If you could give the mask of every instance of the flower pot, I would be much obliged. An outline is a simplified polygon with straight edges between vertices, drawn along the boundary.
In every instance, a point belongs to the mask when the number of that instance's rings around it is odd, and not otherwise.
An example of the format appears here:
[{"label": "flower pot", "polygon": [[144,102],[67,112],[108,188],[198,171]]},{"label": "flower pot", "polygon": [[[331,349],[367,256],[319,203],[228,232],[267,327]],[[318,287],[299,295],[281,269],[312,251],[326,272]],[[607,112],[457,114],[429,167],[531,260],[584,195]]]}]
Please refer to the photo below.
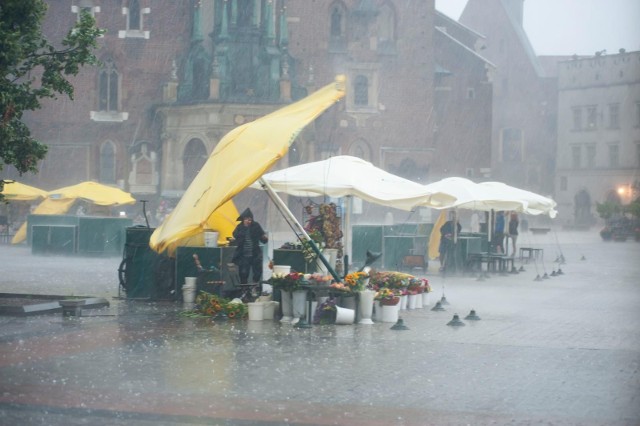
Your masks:
[{"label": "flower pot", "polygon": [[197,277],[185,277],[185,283],[182,288],[183,296],[183,300],[184,304],[191,304],[195,303],[196,291],[197,285],[196,287],[196,283]]},{"label": "flower pot", "polygon": [[381,322],[382,322],[382,306],[380,300],[376,300],[374,303],[374,308],[373,317],[374,321]]},{"label": "flower pot", "polygon": [[399,312],[400,304],[394,305],[382,305],[382,322],[389,323],[397,323],[399,316]]},{"label": "flower pot", "polygon": [[376,292],[371,290],[364,290],[359,293],[359,307],[360,317],[359,324],[373,324],[372,318],[373,308],[374,299]]},{"label": "flower pot", "polygon": [[262,321],[264,318],[264,314],[265,302],[255,302],[253,303],[248,303],[248,319],[251,321]]},{"label": "flower pot", "polygon": [[205,247],[218,247],[218,241],[219,233],[215,231],[205,231],[204,234],[204,239]]},{"label": "flower pot", "polygon": [[[408,302],[407,309],[413,310],[414,309],[421,308],[422,306],[421,295],[417,294],[410,294],[412,295],[408,295]],[[418,306],[418,300],[420,300],[420,304]]]},{"label": "flower pot", "polygon": [[338,249],[324,249],[322,253],[329,263],[331,267],[335,269],[338,251]]},{"label": "flower pot", "polygon": [[294,320],[299,320],[305,316],[307,295],[307,290],[296,290],[292,292],[292,316]]},{"label": "flower pot", "polygon": [[401,295],[400,298],[400,305],[399,309],[401,310],[405,310],[407,309],[408,301],[408,295]]},{"label": "flower pot", "polygon": [[339,306],[349,309],[355,310],[356,308],[356,299],[354,295],[351,295],[347,296],[341,296]]},{"label": "flower pot", "polygon": [[290,291],[281,290],[281,297],[282,317],[280,321],[284,323],[288,323],[291,322],[293,314],[292,305],[292,296]]},{"label": "flower pot", "polygon": [[355,319],[355,310],[351,309],[344,308],[336,305],[336,319],[335,324],[342,324],[344,325],[353,324]]},{"label": "flower pot", "polygon": [[[312,324],[315,311],[316,311],[319,302],[313,301],[311,303],[311,309],[306,311],[306,320],[308,324]],[[308,303],[304,306],[308,307]]]},{"label": "flower pot", "polygon": [[279,305],[279,303],[275,301],[267,301],[269,302],[264,302],[263,319],[266,320],[273,320],[275,316],[275,312],[277,309]]},{"label": "flower pot", "polygon": [[423,292],[422,295],[422,306],[425,307],[429,306],[430,304],[430,293],[428,292]]},{"label": "flower pot", "polygon": [[273,273],[276,274],[281,274],[286,275],[290,273],[291,266],[287,265],[274,265],[273,268]]}]

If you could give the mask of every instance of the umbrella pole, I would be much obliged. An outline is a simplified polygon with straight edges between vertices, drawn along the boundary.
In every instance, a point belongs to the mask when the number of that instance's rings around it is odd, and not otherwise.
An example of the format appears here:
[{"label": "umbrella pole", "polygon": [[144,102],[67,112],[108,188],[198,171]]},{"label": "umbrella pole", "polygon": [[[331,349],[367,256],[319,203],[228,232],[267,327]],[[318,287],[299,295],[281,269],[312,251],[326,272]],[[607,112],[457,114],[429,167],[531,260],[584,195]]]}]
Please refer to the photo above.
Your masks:
[{"label": "umbrella pole", "polygon": [[280,212],[292,226],[293,231],[297,234],[299,238],[303,237],[309,244],[320,260],[327,269],[327,270],[337,282],[341,282],[341,279],[323,255],[313,240],[309,236],[302,225],[297,220],[293,214],[286,205],[279,197],[270,185],[261,177],[258,181],[269,197],[274,203]]}]

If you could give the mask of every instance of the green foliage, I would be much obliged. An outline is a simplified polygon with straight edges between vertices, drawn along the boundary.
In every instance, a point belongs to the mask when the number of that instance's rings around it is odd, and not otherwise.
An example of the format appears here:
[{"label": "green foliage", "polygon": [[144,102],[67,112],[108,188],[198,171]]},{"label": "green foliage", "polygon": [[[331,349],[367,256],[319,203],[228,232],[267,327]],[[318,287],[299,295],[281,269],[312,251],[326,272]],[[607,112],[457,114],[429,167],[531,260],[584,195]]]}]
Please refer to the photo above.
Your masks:
[{"label": "green foliage", "polygon": [[600,203],[596,202],[596,210],[600,217],[605,220],[608,220],[617,215],[621,213],[622,209],[621,205],[619,203],[608,201],[603,202],[605,203]]},{"label": "green foliage", "polygon": [[640,218],[640,198],[638,198],[635,200],[627,206],[626,207],[626,211],[636,218]]},{"label": "green foliage", "polygon": [[88,12],[82,12],[79,20],[57,47],[51,44],[42,33],[41,25],[46,13],[47,6],[43,0],[3,0],[0,4],[0,161],[0,172],[4,165],[13,165],[20,174],[27,172],[37,172],[37,162],[44,158],[48,148],[40,142],[32,138],[29,130],[22,120],[24,111],[39,110],[42,98],[56,98],[58,94],[63,94],[73,99],[74,88],[66,77],[77,75],[81,66],[99,63],[93,52],[97,45],[97,38],[104,32],[96,28],[94,19]]}]

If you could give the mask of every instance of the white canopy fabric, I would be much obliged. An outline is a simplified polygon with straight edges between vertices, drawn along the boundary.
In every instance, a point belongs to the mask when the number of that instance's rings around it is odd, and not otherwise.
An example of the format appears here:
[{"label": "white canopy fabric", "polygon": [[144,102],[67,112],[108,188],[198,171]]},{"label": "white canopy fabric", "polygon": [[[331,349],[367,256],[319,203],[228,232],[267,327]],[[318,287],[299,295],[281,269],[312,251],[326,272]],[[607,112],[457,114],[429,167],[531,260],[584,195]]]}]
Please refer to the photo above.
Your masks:
[{"label": "white canopy fabric", "polygon": [[[303,164],[263,175],[263,179],[268,182],[275,191],[302,197],[311,197],[326,195],[335,198],[349,196],[354,196],[369,202],[377,204],[409,211],[418,205],[433,207],[449,205],[456,201],[455,197],[443,192],[432,192],[423,185],[400,177],[387,172],[360,158],[349,156],[336,156],[326,160]],[[260,184],[256,182],[250,186],[261,190]]]},{"label": "white canopy fabric", "polygon": [[499,182],[492,182],[476,183],[468,179],[457,177],[450,177],[424,186],[428,192],[447,194],[456,200],[452,203],[436,206],[432,204],[427,206],[440,209],[449,208],[466,209],[484,211],[514,211],[534,215],[546,214],[553,218],[557,214],[555,201],[549,198]]},{"label": "white canopy fabric", "polygon": [[521,189],[499,182],[482,182],[477,185],[500,194],[504,197],[517,200],[522,203],[522,209],[512,209],[527,214],[534,215],[547,214],[550,218],[555,218],[557,214],[556,208],[557,204],[553,199],[528,191]]}]

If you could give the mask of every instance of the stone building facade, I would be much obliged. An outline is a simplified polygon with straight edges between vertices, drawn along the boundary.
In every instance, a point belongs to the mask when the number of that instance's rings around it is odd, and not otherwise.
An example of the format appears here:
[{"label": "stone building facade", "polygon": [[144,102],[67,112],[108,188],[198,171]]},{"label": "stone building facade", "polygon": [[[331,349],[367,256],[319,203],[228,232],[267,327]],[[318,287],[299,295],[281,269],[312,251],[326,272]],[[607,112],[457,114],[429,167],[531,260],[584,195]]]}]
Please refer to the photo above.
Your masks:
[{"label": "stone building facade", "polygon": [[[231,129],[277,109],[333,81],[336,74],[347,74],[347,96],[305,129],[277,168],[344,154],[361,157],[390,172],[423,183],[454,175],[477,177],[489,167],[491,149],[486,137],[491,122],[490,63],[477,54],[474,42],[456,42],[452,34],[475,41],[478,35],[449,21],[450,33],[437,29],[434,1],[364,0],[309,1],[305,0],[67,0],[50,2],[43,32],[53,39],[61,39],[83,8],[95,16],[98,26],[108,31],[99,41],[100,67],[85,68],[72,81],[77,92],[73,101],[62,98],[43,102],[43,108],[26,117],[34,136],[49,146],[49,154],[40,166],[40,174],[22,180],[48,190],[90,179],[122,187],[139,199],[150,199],[152,208],[162,199],[178,199],[221,138]],[[259,220],[267,205],[261,196],[249,191],[238,196],[237,205],[251,205]]]},{"label": "stone building facade", "polygon": [[555,167],[556,122],[557,100],[556,78],[545,73],[523,29],[523,0],[469,0],[459,19],[460,23],[484,36],[483,45],[477,46],[482,55],[495,65],[495,73],[493,77],[491,175],[492,179],[547,195],[553,194],[553,178]]},{"label": "stone building facade", "polygon": [[560,63],[558,83],[559,94],[556,187],[556,199],[561,216],[566,224],[577,226],[591,225],[597,217],[595,203],[609,200],[627,204],[640,196],[640,52],[622,52],[615,54],[599,54],[593,57],[572,59]]}]

